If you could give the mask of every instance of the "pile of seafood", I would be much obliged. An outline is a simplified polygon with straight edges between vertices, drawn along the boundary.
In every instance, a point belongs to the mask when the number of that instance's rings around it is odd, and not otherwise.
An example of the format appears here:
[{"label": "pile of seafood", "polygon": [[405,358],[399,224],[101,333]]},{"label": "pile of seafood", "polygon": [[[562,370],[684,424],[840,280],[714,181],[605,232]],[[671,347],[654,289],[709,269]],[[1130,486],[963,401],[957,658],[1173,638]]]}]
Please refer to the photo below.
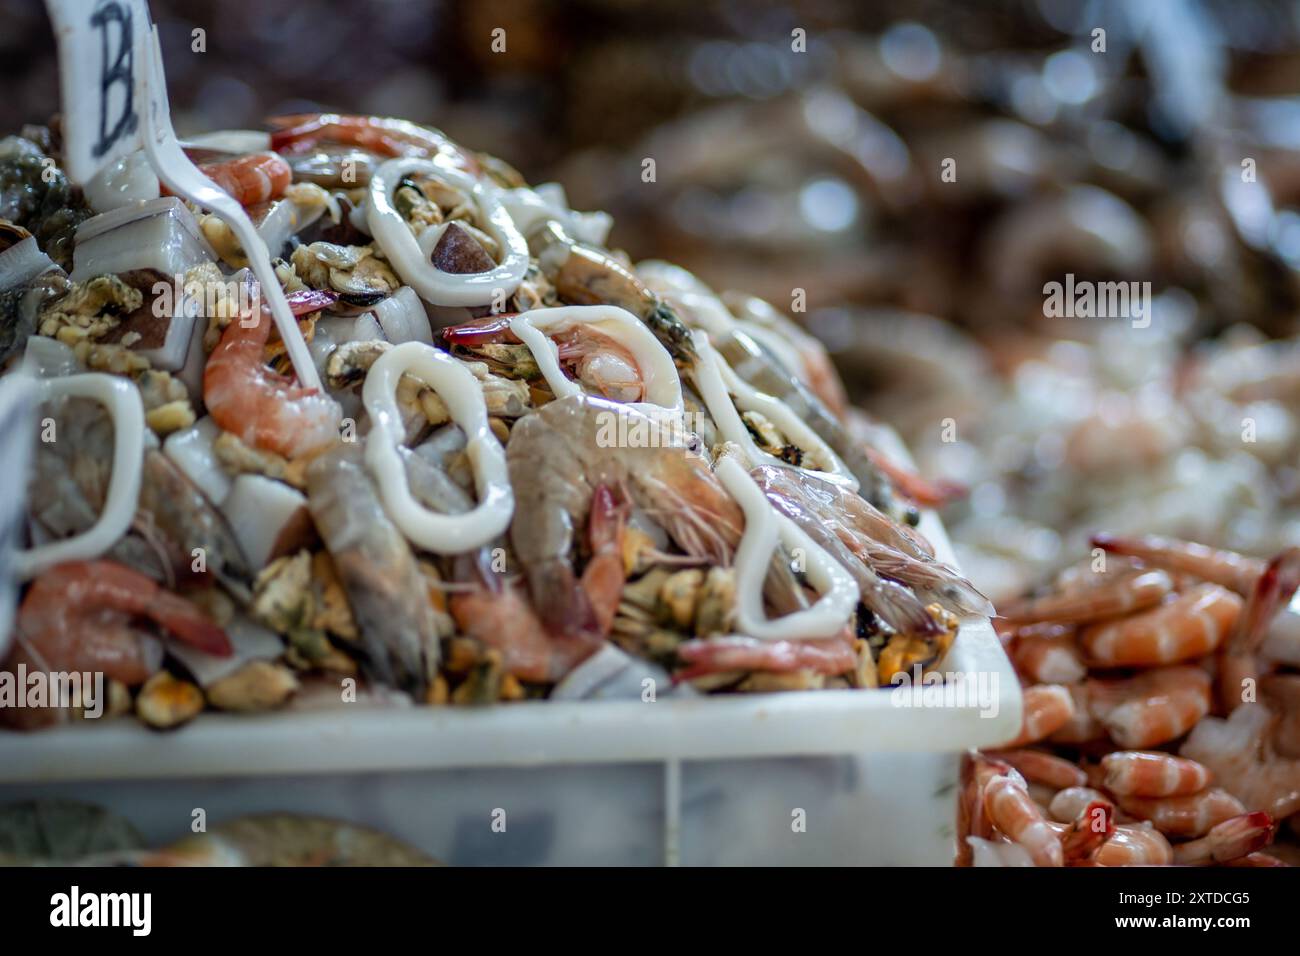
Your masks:
[{"label": "pile of seafood", "polygon": [[42,799],[0,806],[0,865],[7,866],[389,866],[436,866],[440,862],[381,831],[332,819],[284,813],[258,814],[226,820],[161,847],[152,847],[127,819],[100,806],[69,800]]},{"label": "pile of seafood", "polygon": [[1300,861],[1300,627],[1278,625],[1300,586],[1300,548],[1287,548],[1269,561],[1162,537],[1125,537],[1095,535],[1096,557],[1063,573],[1049,590],[1001,607],[999,631],[1025,688],[1022,732],[1000,750],[965,757],[959,800],[959,865],[1181,865],[1286,866]]},{"label": "pile of seafood", "polygon": [[[963,617],[992,607],[918,532],[917,478],[891,456],[888,435],[849,403],[822,346],[762,300],[712,291],[688,272],[663,262],[633,263],[605,246],[609,216],[572,210],[558,185],[530,188],[509,165],[402,120],[327,114],[276,118],[273,132],[221,131],[185,143],[188,156],[251,214],[323,385],[300,383],[239,244],[224,221],[167,194],[135,156],[84,192],[62,178],[57,123],[0,141],[0,364],[32,381],[40,408],[24,522],[28,545],[14,558],[23,588],[3,670],[11,674],[102,672],[108,680],[106,713],[133,713],[153,728],[177,727],[207,708],[242,712],[351,703],[436,705],[643,695],[647,680],[662,693],[870,688],[944,656]],[[0,721],[30,728],[78,717],[73,705],[0,709]]]}]

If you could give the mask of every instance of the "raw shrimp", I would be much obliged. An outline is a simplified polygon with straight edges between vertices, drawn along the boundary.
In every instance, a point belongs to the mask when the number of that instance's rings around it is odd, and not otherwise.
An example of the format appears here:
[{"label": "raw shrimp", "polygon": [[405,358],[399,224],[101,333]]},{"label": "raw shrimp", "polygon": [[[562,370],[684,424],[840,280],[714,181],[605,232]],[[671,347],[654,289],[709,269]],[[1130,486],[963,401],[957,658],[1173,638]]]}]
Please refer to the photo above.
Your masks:
[{"label": "raw shrimp", "polygon": [[1021,731],[1016,738],[1004,745],[1008,748],[1016,748],[1042,740],[1066,724],[1074,716],[1074,704],[1069,689],[1060,685],[1033,685],[1023,691],[1023,718]]},{"label": "raw shrimp", "polygon": [[386,684],[412,690],[422,698],[436,671],[439,654],[437,622],[424,576],[420,573],[410,546],[386,514],[364,465],[363,443],[343,444],[314,460],[306,470],[308,506],[345,589],[366,652],[369,669]]},{"label": "raw shrimp", "polygon": [[1105,785],[1112,792],[1121,795],[1153,798],[1189,795],[1205,789],[1211,781],[1211,771],[1199,763],[1160,752],[1122,751],[1105,755],[1101,761]]},{"label": "raw shrimp", "polygon": [[1050,684],[1076,684],[1086,677],[1086,668],[1076,642],[1074,628],[1067,625],[1032,625],[1025,628],[1019,628],[1011,633],[1007,642],[1007,651],[1018,672],[1033,681]]},{"label": "raw shrimp", "polygon": [[1300,811],[1300,760],[1281,756],[1275,752],[1269,737],[1277,719],[1266,705],[1255,703],[1238,707],[1227,719],[1208,717],[1199,722],[1180,749],[1180,755],[1205,765],[1224,788],[1240,799],[1248,810],[1265,810],[1278,821]]},{"label": "raw shrimp", "polygon": [[[515,516],[510,529],[511,542],[527,576],[533,601],[546,627],[555,634],[602,636],[591,598],[576,581],[572,565],[575,537],[591,508],[593,493],[601,486],[616,488],[667,530],[673,541],[687,553],[723,566],[729,563],[744,528],[743,514],[700,455],[692,451],[691,439],[681,428],[627,406],[577,394],[548,404],[516,423],[507,448],[509,472],[516,496]],[[617,447],[601,448],[597,436],[622,417],[628,433],[645,436],[645,441],[615,443]]]},{"label": "raw shrimp", "polygon": [[1271,843],[1274,831],[1274,820],[1267,812],[1257,811],[1236,816],[1220,822],[1201,838],[1173,846],[1173,862],[1178,865],[1210,865],[1230,862],[1255,853]]},{"label": "raw shrimp", "polygon": [[1126,537],[1107,534],[1094,534],[1091,540],[1092,545],[1110,553],[1139,559],[1146,564],[1177,573],[1189,575],[1230,589],[1243,596],[1250,594],[1265,566],[1265,562],[1229,551],[1215,549],[1204,545],[1161,536]]},{"label": "raw shrimp", "polygon": [[1092,862],[1098,865],[1110,867],[1127,866],[1159,866],[1169,864],[1173,858],[1173,850],[1166,837],[1147,823],[1137,824],[1118,824],[1109,838],[1093,852]]},{"label": "raw shrimp", "polygon": [[918,536],[894,522],[854,492],[798,470],[782,466],[760,466],[751,470],[751,475],[773,505],[793,521],[850,572],[859,585],[867,605],[895,629],[904,632],[932,633],[938,628],[924,609],[929,600],[962,614],[988,614],[992,609],[985,598],[964,578],[949,567],[934,560]]},{"label": "raw shrimp", "polygon": [[1106,729],[1113,740],[1125,749],[1143,749],[1169,742],[1183,735],[1208,713],[1210,708],[1210,678],[1203,670],[1192,666],[1169,666],[1144,672],[1130,678],[1110,680],[1089,679],[1086,684],[1090,712]]},{"label": "raw shrimp", "polygon": [[1069,761],[1046,752],[1038,750],[1021,749],[1019,750],[998,751],[988,754],[994,759],[1000,760],[1016,768],[1027,781],[1040,783],[1058,790],[1074,787],[1083,787],[1087,782],[1087,776],[1083,770]]},{"label": "raw shrimp", "polygon": [[266,309],[260,309],[256,324],[246,328],[244,318],[231,321],[207,361],[204,372],[203,395],[208,411],[223,430],[233,433],[246,444],[288,457],[294,457],[322,450],[338,440],[342,411],[333,399],[315,390],[293,384],[292,380],[276,374],[263,361],[263,350],[269,337],[272,321]]},{"label": "raw shrimp", "polygon": [[1243,602],[1236,594],[1216,584],[1204,583],[1195,586],[1159,606],[1116,621],[1089,625],[1079,632],[1079,641],[1089,659],[1102,666],[1139,666],[1177,663],[1200,657],[1214,650],[1236,624]]},{"label": "raw shrimp", "polygon": [[[636,359],[628,349],[608,335],[584,323],[576,322],[566,328],[548,330],[547,335],[557,346],[559,361],[577,381],[589,389],[613,401],[624,402],[640,402],[646,400],[646,384]],[[484,344],[503,343],[522,346],[521,340],[511,331],[510,320],[515,316],[509,315],[443,328],[436,336],[450,348],[458,346],[469,349],[475,358],[481,357],[473,348]],[[535,360],[529,358],[530,367]]]},{"label": "raw shrimp", "polygon": [[550,219],[528,236],[530,248],[542,270],[565,302],[580,305],[612,304],[626,309],[648,326],[680,366],[691,367],[697,358],[690,330],[673,308],[654,293],[627,267],[607,252],[579,242],[567,233],[559,222]]},{"label": "raw shrimp", "polygon": [[500,652],[502,671],[523,680],[540,683],[552,683],[559,680],[598,648],[598,644],[548,634],[526,597],[510,584],[498,590],[482,587],[449,596],[449,609],[461,632]]},{"label": "raw shrimp", "polygon": [[242,205],[249,206],[270,201],[281,196],[292,181],[292,173],[289,164],[281,157],[273,153],[255,153],[239,156],[225,161],[201,165],[199,170]]},{"label": "raw shrimp", "polygon": [[[3,669],[15,673],[20,663],[33,672],[97,672],[132,687],[144,683],[161,665],[161,654],[138,624],[139,619],[149,620],[185,644],[217,656],[230,656],[233,648],[225,632],[187,600],[158,586],[152,579],[110,560],[68,562],[51,568],[34,581],[20,606],[15,627],[15,646]],[[35,711],[23,716],[23,724],[46,725],[57,717],[52,711]]]},{"label": "raw shrimp", "polygon": [[825,675],[837,675],[852,670],[857,664],[857,656],[850,638],[846,636],[793,641],[779,640],[762,640],[741,636],[716,636],[686,641],[677,646],[677,654],[688,666],[674,674],[674,680],[681,682],[709,674],[732,671],[760,671],[783,672],[806,670]]},{"label": "raw shrimp", "polygon": [[1029,795],[1022,781],[999,775],[990,780],[984,788],[984,810],[991,822],[1008,837],[1027,850],[1036,865],[1058,867],[1064,865],[1064,854],[1060,840]]},{"label": "raw shrimp", "polygon": [[328,114],[295,114],[272,117],[267,121],[277,129],[271,136],[271,148],[278,152],[303,152],[322,142],[336,143],[355,146],[391,157],[408,156],[439,158],[464,171],[475,174],[479,171],[479,162],[464,149],[449,140],[440,131],[403,120],[371,116]]},{"label": "raw shrimp", "polygon": [[1055,594],[1003,604],[998,610],[1000,617],[1012,623],[1043,622],[1082,624],[1136,612],[1157,604],[1173,589],[1173,583],[1168,574],[1159,569],[1141,573],[1119,576],[1073,594]]},{"label": "raw shrimp", "polygon": [[1141,797],[1119,794],[1116,799],[1119,807],[1135,818],[1149,821],[1165,835],[1181,837],[1200,837],[1222,822],[1246,812],[1246,807],[1234,796],[1221,788],[1211,788],[1194,794],[1156,798]]}]

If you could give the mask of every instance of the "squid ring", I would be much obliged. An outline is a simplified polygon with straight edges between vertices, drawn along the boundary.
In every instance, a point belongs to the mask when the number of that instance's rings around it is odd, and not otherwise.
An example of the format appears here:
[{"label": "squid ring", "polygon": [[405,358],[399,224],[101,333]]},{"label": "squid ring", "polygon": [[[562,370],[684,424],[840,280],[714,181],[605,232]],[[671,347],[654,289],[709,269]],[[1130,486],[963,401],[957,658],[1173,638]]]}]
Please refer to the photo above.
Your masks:
[{"label": "squid ring", "polygon": [[[508,475],[504,450],[489,428],[486,406],[478,382],[470,372],[447,353],[422,342],[406,342],[387,351],[370,368],[363,389],[363,402],[373,422],[366,449],[366,462],[376,482],[386,513],[409,539],[424,549],[443,555],[460,554],[482,547],[505,532],[513,516],[514,498]],[[405,431],[396,401],[396,388],[402,375],[409,373],[435,390],[446,406],[453,421],[464,431],[478,498],[477,506],[463,515],[437,514],[417,502],[411,493],[399,449]]]},{"label": "squid ring", "polygon": [[[442,306],[476,306],[489,304],[496,295],[512,296],[524,278],[530,259],[527,243],[495,191],[486,186],[467,173],[427,159],[404,157],[386,161],[375,170],[369,183],[366,216],[368,228],[399,276],[430,304]],[[455,274],[437,269],[428,259],[448,224],[428,227],[417,239],[393,203],[393,192],[411,172],[431,176],[468,193],[485,222],[486,229],[504,253],[501,262],[492,269],[481,273]]]}]

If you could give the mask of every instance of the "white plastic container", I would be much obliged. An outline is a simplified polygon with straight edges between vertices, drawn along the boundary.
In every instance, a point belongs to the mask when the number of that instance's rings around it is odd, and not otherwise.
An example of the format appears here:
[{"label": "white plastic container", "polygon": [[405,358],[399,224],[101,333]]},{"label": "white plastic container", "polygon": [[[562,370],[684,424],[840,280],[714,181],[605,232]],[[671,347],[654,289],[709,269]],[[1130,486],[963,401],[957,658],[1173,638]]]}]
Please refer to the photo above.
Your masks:
[{"label": "white plastic container", "polygon": [[[211,824],[243,813],[281,811],[331,816],[380,828],[451,864],[648,865],[835,864],[950,865],[955,851],[955,792],[961,751],[1011,739],[1022,722],[1019,684],[989,621],[967,618],[939,671],[967,676],[968,699],[925,701],[913,688],[736,695],[643,701],[540,701],[481,708],[362,708],[252,716],[206,714],[176,732],[157,733],[132,720],[86,721],[38,733],[0,732],[0,804],[37,797],[62,797],[98,803],[129,817],[153,844],[187,835],[200,808]],[[927,512],[920,526],[942,561],[956,562],[938,517]]]}]

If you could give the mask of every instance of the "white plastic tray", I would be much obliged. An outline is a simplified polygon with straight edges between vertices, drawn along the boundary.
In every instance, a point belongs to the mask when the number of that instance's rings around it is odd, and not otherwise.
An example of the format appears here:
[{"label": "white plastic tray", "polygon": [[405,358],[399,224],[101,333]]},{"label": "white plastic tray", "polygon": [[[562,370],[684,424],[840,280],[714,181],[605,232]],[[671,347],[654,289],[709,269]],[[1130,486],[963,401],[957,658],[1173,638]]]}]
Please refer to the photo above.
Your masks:
[{"label": "white plastic tray", "polygon": [[[156,733],[131,720],[87,721],[37,733],[0,732],[0,803],[46,795],[101,802],[131,817],[150,839],[162,841],[185,833],[193,807],[203,806],[214,821],[240,813],[275,810],[328,814],[381,827],[452,863],[951,863],[958,754],[968,748],[997,744],[1014,736],[1021,724],[1019,683],[987,618],[967,618],[939,670],[981,678],[994,693],[987,711],[975,700],[949,706],[901,707],[892,689],[781,693],[638,701],[530,702],[479,708],[352,709],[253,716],[206,714],[176,732]],[[942,561],[956,562],[939,518],[926,512],[920,526]],[[495,808],[508,807],[526,826],[486,839],[482,830]],[[809,830],[796,834],[789,826],[794,807],[809,812]]]}]

